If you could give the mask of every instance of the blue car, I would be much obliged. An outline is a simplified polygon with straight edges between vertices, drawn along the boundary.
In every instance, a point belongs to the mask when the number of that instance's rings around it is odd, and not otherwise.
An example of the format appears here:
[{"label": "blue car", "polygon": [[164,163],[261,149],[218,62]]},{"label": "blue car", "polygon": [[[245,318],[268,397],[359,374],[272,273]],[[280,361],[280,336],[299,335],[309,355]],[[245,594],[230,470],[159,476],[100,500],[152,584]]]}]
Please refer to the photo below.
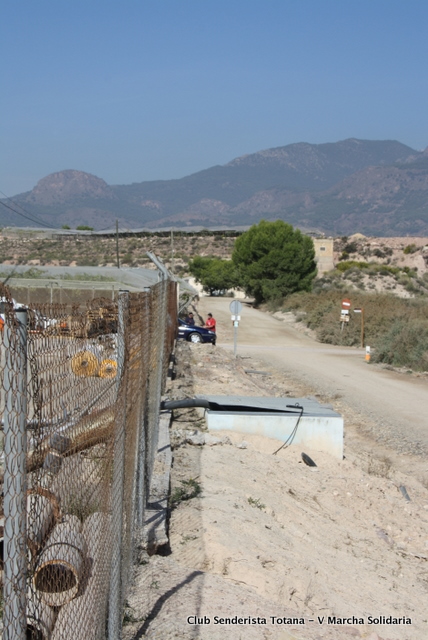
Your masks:
[{"label": "blue car", "polygon": [[183,320],[179,319],[178,322],[178,332],[177,339],[183,339],[195,343],[210,343],[215,345],[216,341],[216,333],[206,328],[194,325],[190,325],[186,324]]}]

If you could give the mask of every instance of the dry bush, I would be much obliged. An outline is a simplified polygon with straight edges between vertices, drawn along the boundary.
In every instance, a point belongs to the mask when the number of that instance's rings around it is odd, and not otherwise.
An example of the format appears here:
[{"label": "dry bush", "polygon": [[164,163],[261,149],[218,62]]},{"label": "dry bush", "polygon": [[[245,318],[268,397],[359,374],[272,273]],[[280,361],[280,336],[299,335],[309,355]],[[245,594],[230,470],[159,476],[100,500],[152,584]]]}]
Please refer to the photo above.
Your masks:
[{"label": "dry bush", "polygon": [[368,461],[368,466],[367,471],[369,475],[373,475],[378,477],[389,478],[391,471],[392,463],[391,459],[386,456],[377,457],[370,457]]}]

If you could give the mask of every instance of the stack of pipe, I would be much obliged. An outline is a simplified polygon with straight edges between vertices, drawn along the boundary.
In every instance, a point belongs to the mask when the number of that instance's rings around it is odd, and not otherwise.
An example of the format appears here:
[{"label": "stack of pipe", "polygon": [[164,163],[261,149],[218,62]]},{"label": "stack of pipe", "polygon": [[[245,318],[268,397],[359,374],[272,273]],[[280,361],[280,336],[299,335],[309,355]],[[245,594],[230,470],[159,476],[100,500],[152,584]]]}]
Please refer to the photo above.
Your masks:
[{"label": "stack of pipe", "polygon": [[87,518],[83,526],[83,533],[86,542],[88,563],[91,567],[84,588],[83,593],[60,609],[51,640],[62,640],[66,638],[73,638],[73,640],[85,640],[98,637],[103,621],[103,614],[105,610],[103,603],[108,590],[107,585],[109,573],[109,556],[106,552],[110,535],[110,516],[104,513],[96,512]]},{"label": "stack of pipe", "polygon": [[62,522],[55,526],[39,556],[33,579],[33,583],[43,603],[52,606],[62,606],[71,601],[78,593],[84,570],[86,555],[86,542],[81,530],[82,526],[80,520],[75,516],[68,515],[64,517]]},{"label": "stack of pipe", "polygon": [[47,535],[60,516],[60,510],[58,501],[55,495],[46,489],[39,488],[28,491],[27,498],[27,543],[30,550],[33,555],[37,553],[43,544]]}]

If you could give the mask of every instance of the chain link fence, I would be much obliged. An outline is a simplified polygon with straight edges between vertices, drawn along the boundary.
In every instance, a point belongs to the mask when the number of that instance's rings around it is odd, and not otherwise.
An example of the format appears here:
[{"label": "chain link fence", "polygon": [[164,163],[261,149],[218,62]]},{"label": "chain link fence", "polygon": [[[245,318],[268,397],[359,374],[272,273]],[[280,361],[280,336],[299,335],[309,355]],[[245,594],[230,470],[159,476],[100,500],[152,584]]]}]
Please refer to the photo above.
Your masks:
[{"label": "chain link fence", "polygon": [[120,639],[123,613],[135,550],[141,542],[145,507],[157,445],[160,401],[177,326],[177,286],[163,274],[161,281],[141,292],[121,292],[114,297],[90,299],[85,305],[40,303],[23,310],[14,309],[9,289],[1,285],[2,314],[0,318],[0,385],[1,439],[0,476],[3,486],[1,513],[3,603],[2,608],[3,636],[6,640],[41,639]]}]

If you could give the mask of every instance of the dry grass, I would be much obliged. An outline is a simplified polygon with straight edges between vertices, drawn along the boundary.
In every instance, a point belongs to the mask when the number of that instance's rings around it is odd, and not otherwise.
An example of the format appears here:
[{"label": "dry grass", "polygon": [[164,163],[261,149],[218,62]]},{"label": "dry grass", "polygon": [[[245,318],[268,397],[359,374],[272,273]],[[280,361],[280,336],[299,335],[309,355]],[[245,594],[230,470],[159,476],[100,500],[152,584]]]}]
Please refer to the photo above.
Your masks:
[{"label": "dry grass", "polygon": [[369,475],[373,475],[379,477],[385,478],[389,478],[391,473],[392,462],[390,458],[386,456],[382,456],[380,457],[370,457],[368,461],[367,471]]}]

